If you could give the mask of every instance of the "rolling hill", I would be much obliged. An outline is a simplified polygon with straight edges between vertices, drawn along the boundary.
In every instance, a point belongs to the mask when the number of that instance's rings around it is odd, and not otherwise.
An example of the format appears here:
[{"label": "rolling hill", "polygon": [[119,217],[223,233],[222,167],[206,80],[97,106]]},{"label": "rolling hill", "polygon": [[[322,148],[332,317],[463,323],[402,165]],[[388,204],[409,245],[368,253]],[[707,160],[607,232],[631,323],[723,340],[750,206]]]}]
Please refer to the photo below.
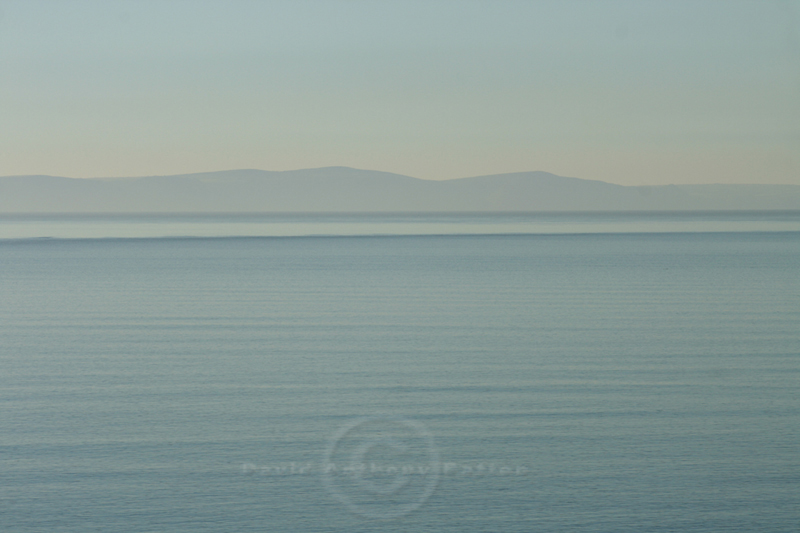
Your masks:
[{"label": "rolling hill", "polygon": [[341,167],[289,171],[237,170],[166,176],[80,179],[41,175],[0,177],[0,213],[177,212],[416,212],[566,211],[796,210],[800,208],[800,185],[700,185],[622,186],[599,181],[563,177],[544,172],[524,172],[438,181],[426,180],[390,173]]}]

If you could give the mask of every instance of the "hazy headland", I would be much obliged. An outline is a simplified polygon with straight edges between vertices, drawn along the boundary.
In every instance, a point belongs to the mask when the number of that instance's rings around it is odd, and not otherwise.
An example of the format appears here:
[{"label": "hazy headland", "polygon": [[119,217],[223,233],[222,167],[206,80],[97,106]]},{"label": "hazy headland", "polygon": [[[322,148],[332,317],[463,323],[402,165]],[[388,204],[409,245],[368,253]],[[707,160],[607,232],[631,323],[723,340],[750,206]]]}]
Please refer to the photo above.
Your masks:
[{"label": "hazy headland", "polygon": [[800,185],[735,184],[624,186],[600,181],[559,176],[541,171],[512,173],[436,181],[384,172],[341,167],[326,167],[291,171],[235,170],[164,176],[83,179],[40,175],[0,177],[0,213],[225,212],[477,212],[582,211],[692,211],[715,210],[800,210]]}]

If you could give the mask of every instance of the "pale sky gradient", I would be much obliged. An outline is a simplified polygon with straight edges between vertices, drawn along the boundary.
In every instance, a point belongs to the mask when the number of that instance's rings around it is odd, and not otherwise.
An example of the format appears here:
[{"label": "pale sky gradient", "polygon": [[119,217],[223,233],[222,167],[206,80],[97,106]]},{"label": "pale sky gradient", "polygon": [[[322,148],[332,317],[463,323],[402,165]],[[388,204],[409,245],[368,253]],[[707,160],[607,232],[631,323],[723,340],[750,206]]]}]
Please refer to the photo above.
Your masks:
[{"label": "pale sky gradient", "polygon": [[800,183],[800,1],[485,1],[200,1],[0,1],[0,175],[45,174],[79,177],[156,175],[245,168],[280,170],[328,166],[348,166],[439,179],[532,170],[623,184],[707,183]]}]

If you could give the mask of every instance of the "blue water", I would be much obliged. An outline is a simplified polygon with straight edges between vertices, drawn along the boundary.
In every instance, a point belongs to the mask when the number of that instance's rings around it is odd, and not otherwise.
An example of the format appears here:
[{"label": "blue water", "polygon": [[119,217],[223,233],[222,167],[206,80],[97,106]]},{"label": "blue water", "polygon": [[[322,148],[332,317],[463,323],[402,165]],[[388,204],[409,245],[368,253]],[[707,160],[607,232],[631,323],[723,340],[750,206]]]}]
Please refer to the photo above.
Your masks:
[{"label": "blue water", "polygon": [[256,532],[412,531],[416,532],[797,531],[800,513],[800,233],[789,231],[664,233],[181,238],[6,239],[0,242],[0,532]]}]

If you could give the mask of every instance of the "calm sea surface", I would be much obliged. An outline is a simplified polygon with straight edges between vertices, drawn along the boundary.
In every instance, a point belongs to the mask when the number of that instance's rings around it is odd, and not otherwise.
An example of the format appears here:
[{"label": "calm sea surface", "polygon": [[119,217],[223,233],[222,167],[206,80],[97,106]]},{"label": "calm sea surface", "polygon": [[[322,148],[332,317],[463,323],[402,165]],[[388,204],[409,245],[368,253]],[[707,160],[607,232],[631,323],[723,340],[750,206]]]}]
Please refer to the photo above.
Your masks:
[{"label": "calm sea surface", "polygon": [[672,215],[654,217],[618,215],[560,215],[560,219],[323,217],[269,219],[137,217],[6,217],[0,220],[0,532],[489,532],[798,531],[800,516],[800,221],[798,215]]}]

